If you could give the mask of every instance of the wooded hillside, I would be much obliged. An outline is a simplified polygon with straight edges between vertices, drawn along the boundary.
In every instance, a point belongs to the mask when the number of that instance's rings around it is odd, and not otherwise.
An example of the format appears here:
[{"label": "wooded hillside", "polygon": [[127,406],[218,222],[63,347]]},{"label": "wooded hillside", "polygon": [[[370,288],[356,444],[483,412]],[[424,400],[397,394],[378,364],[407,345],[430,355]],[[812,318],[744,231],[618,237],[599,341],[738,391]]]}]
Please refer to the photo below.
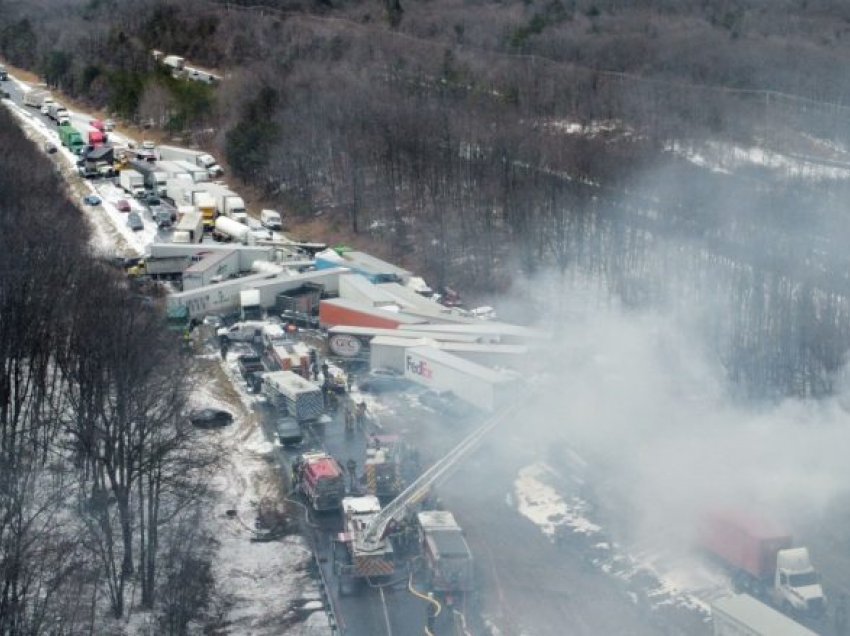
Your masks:
[{"label": "wooded hillside", "polygon": [[[323,238],[355,242],[425,274],[435,285],[450,284],[485,292],[506,290],[519,274],[578,267],[598,275],[629,304],[722,302],[745,309],[715,319],[721,354],[733,375],[747,377],[760,392],[767,384],[803,394],[828,390],[843,353],[829,342],[847,341],[847,261],[842,239],[848,228],[837,202],[848,199],[843,181],[819,182],[751,167],[731,174],[699,167],[683,156],[701,152],[707,139],[729,154],[749,145],[830,159],[849,133],[848,76],[841,71],[850,55],[850,9],[843,3],[824,0],[634,1],[561,0],[303,1],[265,3],[141,0],[132,4],[105,0],[1,1],[0,51],[9,61],[40,72],[47,82],[78,98],[105,105],[128,121],[154,123],[225,158],[229,171],[270,204],[281,206],[297,228],[320,222]],[[217,88],[175,80],[155,66],[149,50],[156,48],[225,74]],[[762,325],[768,303],[774,319]]]}]

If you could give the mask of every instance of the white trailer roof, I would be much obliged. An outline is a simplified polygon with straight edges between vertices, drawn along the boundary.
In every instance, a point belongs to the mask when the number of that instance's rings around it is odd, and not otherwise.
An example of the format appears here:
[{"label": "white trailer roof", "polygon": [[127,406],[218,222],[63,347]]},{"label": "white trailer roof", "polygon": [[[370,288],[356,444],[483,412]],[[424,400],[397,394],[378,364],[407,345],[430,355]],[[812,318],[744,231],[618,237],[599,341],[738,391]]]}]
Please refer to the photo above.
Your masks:
[{"label": "white trailer roof", "polygon": [[343,497],[342,504],[343,509],[346,514],[373,514],[381,511],[380,503],[377,497],[373,495],[366,495],[357,497]]},{"label": "white trailer roof", "polygon": [[367,271],[373,274],[395,274],[405,281],[411,276],[411,272],[366,253],[358,251],[349,251],[342,254],[343,259],[348,262],[351,266]]},{"label": "white trailer roof", "polygon": [[269,383],[279,389],[283,389],[293,394],[314,392],[320,390],[318,386],[307,380],[293,371],[278,371],[263,374],[264,381]]},{"label": "white trailer roof", "polygon": [[435,529],[459,529],[459,526],[451,512],[443,510],[429,510],[417,513],[417,518],[421,527],[426,530]]},{"label": "white trailer roof", "polygon": [[[422,331],[441,331],[447,333],[470,334],[479,334],[483,336],[497,336],[501,335],[514,337],[534,339],[549,339],[550,335],[545,332],[536,329],[499,322],[474,320],[472,324],[455,324],[425,325],[417,326],[416,329]],[[399,329],[408,329],[403,324]]]},{"label": "white trailer roof", "polygon": [[481,380],[495,384],[503,384],[512,381],[514,377],[509,374],[493,370],[487,367],[471,362],[453,354],[428,346],[411,348],[408,353],[417,355],[435,363],[443,365],[470,376],[474,376]]},{"label": "white trailer roof", "polygon": [[223,251],[213,252],[205,256],[200,260],[196,262],[184,271],[184,275],[189,274],[200,273],[208,270],[213,267],[217,266],[220,262],[236,254],[234,250],[230,250],[228,251]]},{"label": "white trailer roof", "polygon": [[424,332],[417,330],[415,326],[403,330],[384,328],[378,328],[354,326],[340,326],[329,327],[328,331],[329,335],[340,334],[370,337],[387,336],[401,338],[417,339],[425,337],[439,341],[449,341],[454,342],[477,343],[479,338],[474,335],[454,334],[448,334],[436,332]]},{"label": "white trailer roof", "polygon": [[773,636],[815,636],[817,634],[770,607],[745,594],[738,594],[717,600],[712,603],[712,614],[716,611],[757,633]]},{"label": "white trailer roof", "polygon": [[350,273],[340,276],[340,297],[346,299],[357,301],[362,299],[366,299],[376,307],[385,307],[388,305],[396,305],[397,301],[393,296],[385,291],[380,287],[374,284],[361,274],[354,273]]}]

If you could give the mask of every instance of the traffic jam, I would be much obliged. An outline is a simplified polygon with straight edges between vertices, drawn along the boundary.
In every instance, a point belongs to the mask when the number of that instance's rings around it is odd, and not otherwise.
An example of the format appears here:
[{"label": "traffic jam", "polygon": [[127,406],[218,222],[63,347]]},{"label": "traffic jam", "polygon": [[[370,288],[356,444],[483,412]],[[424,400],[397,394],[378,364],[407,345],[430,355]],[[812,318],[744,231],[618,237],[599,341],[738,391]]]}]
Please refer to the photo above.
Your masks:
[{"label": "traffic jam", "polygon": [[[325,619],[314,633],[373,634],[510,634],[512,607],[555,625],[566,620],[551,603],[542,605],[535,587],[562,577],[549,566],[567,559],[604,589],[599,613],[634,615],[634,625],[647,623],[647,613],[691,633],[708,633],[724,620],[783,625],[783,634],[814,633],[790,620],[793,616],[825,613],[827,601],[808,551],[779,528],[729,515],[713,517],[702,547],[724,567],[724,574],[699,590],[676,589],[659,574],[642,567],[597,524],[587,495],[565,484],[580,478],[544,468],[518,441],[509,453],[487,446],[498,436],[509,446],[522,438],[523,409],[544,389],[534,383],[552,335],[541,329],[499,321],[493,306],[466,306],[459,291],[446,287],[436,290],[414,272],[352,247],[290,237],[285,213],[253,207],[228,182],[226,171],[208,151],[131,138],[117,122],[69,110],[54,93],[11,77],[4,69],[4,103],[62,172],[94,229],[94,245],[137,285],[164,289],[165,325],[177,334],[187,355],[217,364],[237,398],[199,405],[189,416],[201,434],[233,427],[243,407],[251,413],[273,450],[287,516],[306,540]],[[513,542],[525,543],[535,556],[518,568],[504,554]],[[507,477],[489,480],[489,461],[479,455],[484,446]],[[750,595],[731,593],[730,576],[748,579]],[[275,529],[258,511],[257,529]],[[657,633],[658,621],[651,628],[630,633]],[[755,566],[747,554],[761,554]]]}]

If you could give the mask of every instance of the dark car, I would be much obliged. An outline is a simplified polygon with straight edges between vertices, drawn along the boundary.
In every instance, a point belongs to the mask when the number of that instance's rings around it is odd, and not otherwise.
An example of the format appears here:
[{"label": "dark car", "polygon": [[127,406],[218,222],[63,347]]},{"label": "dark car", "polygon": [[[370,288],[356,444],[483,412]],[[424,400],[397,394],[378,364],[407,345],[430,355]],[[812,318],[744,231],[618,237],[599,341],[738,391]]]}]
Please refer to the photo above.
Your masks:
[{"label": "dark car", "polygon": [[300,444],[303,440],[303,432],[299,424],[294,418],[288,417],[279,417],[275,422],[275,427],[280,443],[285,446],[290,445],[295,445]]},{"label": "dark car", "polygon": [[195,426],[201,428],[214,428],[227,426],[232,424],[234,418],[230,412],[224,410],[211,408],[205,408],[203,409],[193,410],[189,415],[190,422]]},{"label": "dark car", "polygon": [[142,220],[139,214],[135,212],[130,212],[128,215],[128,226],[134,231],[140,231],[144,229],[144,225]]},{"label": "dark car", "polygon": [[370,371],[368,375],[357,383],[360,390],[373,393],[380,393],[404,390],[410,386],[411,382],[405,378],[398,372],[388,369],[377,369]]},{"label": "dark car", "polygon": [[130,203],[125,199],[121,199],[116,202],[116,208],[121,212],[130,213],[131,209]]},{"label": "dark car", "polygon": [[84,197],[83,201],[86,205],[93,206],[97,206],[101,204],[101,198],[95,195],[91,194]]},{"label": "dark car", "polygon": [[57,148],[56,145],[50,142],[45,142],[44,147],[44,151],[49,154],[53,154],[57,152]]}]

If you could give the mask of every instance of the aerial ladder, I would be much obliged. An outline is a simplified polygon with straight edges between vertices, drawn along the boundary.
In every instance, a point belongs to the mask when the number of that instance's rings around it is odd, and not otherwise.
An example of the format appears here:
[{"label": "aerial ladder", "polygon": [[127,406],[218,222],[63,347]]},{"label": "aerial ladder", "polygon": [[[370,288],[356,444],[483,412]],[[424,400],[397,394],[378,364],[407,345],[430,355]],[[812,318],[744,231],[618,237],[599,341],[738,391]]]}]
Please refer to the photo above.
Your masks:
[{"label": "aerial ladder", "polygon": [[[518,399],[500,413],[487,421],[472,432],[442,458],[433,464],[382,509],[375,496],[349,497],[343,498],[344,531],[339,535],[334,547],[334,566],[339,578],[340,591],[343,591],[343,578],[360,579],[394,574],[392,547],[386,535],[391,523],[400,521],[412,507],[425,498],[431,489],[447,478],[460,462],[476,450],[484,438],[495,428],[518,413],[527,402],[523,399]],[[345,550],[338,551],[336,547],[345,545]]]}]

